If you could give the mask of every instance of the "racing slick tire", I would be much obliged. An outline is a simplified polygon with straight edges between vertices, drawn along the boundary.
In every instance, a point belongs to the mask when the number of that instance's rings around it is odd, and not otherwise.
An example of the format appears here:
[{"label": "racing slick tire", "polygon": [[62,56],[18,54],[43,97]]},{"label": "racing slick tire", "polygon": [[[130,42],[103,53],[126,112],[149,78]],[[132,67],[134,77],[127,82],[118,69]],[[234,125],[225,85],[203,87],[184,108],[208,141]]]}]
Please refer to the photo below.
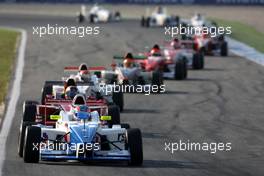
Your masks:
[{"label": "racing slick tire", "polygon": [[146,20],[144,16],[142,16],[141,21],[141,26],[144,27],[146,26]]},{"label": "racing slick tire", "polygon": [[201,61],[201,65],[200,69],[204,69],[204,54],[200,53],[199,53],[200,61]]},{"label": "racing slick tire", "polygon": [[24,145],[23,152],[23,156],[24,162],[29,163],[38,163],[39,161],[40,144],[41,140],[41,128],[39,127],[33,126],[29,126],[26,128],[25,135]]},{"label": "racing slick tire", "polygon": [[42,90],[41,103],[43,106],[45,103],[46,94],[47,95],[52,95],[52,89],[53,89],[51,84],[45,84]]},{"label": "racing slick tire", "polygon": [[186,65],[184,64],[184,60],[179,60],[177,61],[176,61],[174,69],[175,69],[174,76],[175,79],[177,80],[181,80],[185,79],[185,73]]},{"label": "racing slick tire", "polygon": [[184,79],[187,79],[188,75],[188,70],[187,59],[185,59],[183,60],[184,66]]},{"label": "racing slick tire", "polygon": [[24,143],[25,135],[25,131],[28,125],[29,127],[30,123],[31,122],[25,122],[21,121],[20,126],[19,134],[18,139],[18,153],[19,157],[23,157],[23,151]]},{"label": "racing slick tire", "polygon": [[193,53],[193,57],[192,68],[196,70],[203,68],[202,67],[202,58],[200,57],[200,53],[195,53],[194,55]]},{"label": "racing slick tire", "polygon": [[95,23],[95,21],[96,15],[92,14],[89,16],[90,23]]},{"label": "racing slick tire", "polygon": [[108,115],[111,116],[111,120],[109,122],[109,127],[111,127],[116,124],[120,124],[120,110],[118,106],[116,105],[110,105],[108,108]]},{"label": "racing slick tire", "polygon": [[160,93],[161,89],[161,85],[163,84],[163,77],[162,72],[158,71],[154,71],[152,74],[152,85],[154,85],[158,86],[158,92],[156,93]]},{"label": "racing slick tire", "polygon": [[150,26],[150,24],[151,18],[149,17],[148,16],[145,22],[145,27],[149,28]]},{"label": "racing slick tire", "polygon": [[126,132],[126,147],[130,152],[130,161],[128,163],[129,165],[134,166],[138,166],[142,165],[143,161],[143,151],[142,138],[141,131],[138,129],[128,129]]},{"label": "racing slick tire", "polygon": [[124,99],[123,92],[119,91],[121,92],[113,92],[112,98],[114,103],[119,107],[121,113],[123,111],[124,107]]},{"label": "racing slick tire", "polygon": [[84,15],[81,13],[80,12],[77,18],[78,23],[83,23],[85,19]]},{"label": "racing slick tire", "polygon": [[26,104],[29,102],[24,102],[23,109],[23,122],[35,122],[36,116],[36,110],[37,112],[36,104]]},{"label": "racing slick tire", "polygon": [[228,54],[228,44],[225,40],[221,45],[220,51],[220,55],[223,56],[227,56]]}]

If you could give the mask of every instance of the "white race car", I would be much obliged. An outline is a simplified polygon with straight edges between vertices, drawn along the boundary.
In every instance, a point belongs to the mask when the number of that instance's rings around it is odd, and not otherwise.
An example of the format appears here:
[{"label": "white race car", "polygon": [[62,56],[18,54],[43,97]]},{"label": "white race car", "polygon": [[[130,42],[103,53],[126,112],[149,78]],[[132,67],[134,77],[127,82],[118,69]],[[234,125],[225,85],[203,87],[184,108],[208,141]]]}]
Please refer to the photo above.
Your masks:
[{"label": "white race car", "polygon": [[88,67],[85,63],[81,63],[79,67],[75,66],[68,66],[64,68],[64,77],[62,77],[63,81],[66,81],[71,78],[75,80],[75,82],[81,82],[85,84],[89,85],[91,93],[107,100],[107,102],[111,103],[115,103],[120,109],[120,111],[123,111],[124,107],[124,99],[123,92],[110,92],[108,88],[106,87],[110,88],[111,85],[106,86],[102,86],[101,75],[106,69],[106,68],[101,66],[95,67]]},{"label": "white race car", "polygon": [[143,152],[141,131],[138,129],[130,129],[129,125],[123,126],[119,124],[110,127],[107,121],[111,120],[111,116],[102,116],[100,117],[97,111],[90,111],[84,100],[82,102],[84,103],[77,102],[78,98],[80,99],[82,95],[76,95],[71,105],[66,105],[62,106],[59,115],[50,115],[52,119],[57,119],[55,128],[41,124],[32,124],[27,126],[24,135],[19,136],[24,138],[23,155],[24,162],[29,163],[36,163],[40,160],[51,161],[63,161],[68,160],[87,161],[106,160],[104,161],[119,160],[127,161],[131,165],[141,165],[143,161]]},{"label": "white race car", "polygon": [[146,27],[157,27],[170,26],[174,26],[179,24],[179,17],[177,16],[172,16],[168,15],[166,9],[160,6],[153,11],[151,15],[148,15],[148,9],[146,15],[147,16],[142,16],[141,22],[141,26]]},{"label": "white race car", "polygon": [[202,17],[202,15],[198,13],[196,14],[191,18],[190,23],[192,26],[197,27],[201,27],[205,25],[206,21],[204,17],[203,15]]},{"label": "white race car", "polygon": [[77,19],[80,24],[86,20],[87,20],[91,23],[105,22],[114,21],[119,21],[121,20],[121,16],[120,12],[116,11],[117,12],[112,12],[96,4],[89,10],[91,11],[87,11],[86,6],[82,5],[81,7],[81,11],[79,12],[78,13],[78,19]]}]

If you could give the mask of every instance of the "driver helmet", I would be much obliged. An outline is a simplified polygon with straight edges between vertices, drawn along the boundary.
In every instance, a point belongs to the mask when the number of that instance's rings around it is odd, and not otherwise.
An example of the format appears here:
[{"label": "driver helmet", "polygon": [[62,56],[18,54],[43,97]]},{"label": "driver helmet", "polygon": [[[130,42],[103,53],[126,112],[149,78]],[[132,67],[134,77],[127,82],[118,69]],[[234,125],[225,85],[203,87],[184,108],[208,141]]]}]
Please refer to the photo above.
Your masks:
[{"label": "driver helmet", "polygon": [[151,56],[161,56],[161,51],[159,45],[155,44],[151,50],[150,52]]},{"label": "driver helmet", "polygon": [[66,88],[65,95],[65,99],[73,99],[75,96],[76,95],[78,94],[78,88],[75,86],[70,86]]},{"label": "driver helmet", "polygon": [[82,63],[79,67],[79,75],[81,79],[81,80],[86,81],[88,81],[90,78],[90,73],[88,69],[88,66],[84,63]]},{"label": "driver helmet", "polygon": [[77,86],[76,83],[75,79],[71,77],[67,79],[64,83],[64,90],[66,93],[66,89],[71,86],[75,86],[76,87]]},{"label": "driver helmet", "polygon": [[124,67],[127,68],[131,67],[133,63],[133,57],[132,53],[127,53],[123,62]]},{"label": "driver helmet", "polygon": [[176,38],[171,41],[171,46],[175,49],[177,49],[181,47],[180,42],[178,38]]}]

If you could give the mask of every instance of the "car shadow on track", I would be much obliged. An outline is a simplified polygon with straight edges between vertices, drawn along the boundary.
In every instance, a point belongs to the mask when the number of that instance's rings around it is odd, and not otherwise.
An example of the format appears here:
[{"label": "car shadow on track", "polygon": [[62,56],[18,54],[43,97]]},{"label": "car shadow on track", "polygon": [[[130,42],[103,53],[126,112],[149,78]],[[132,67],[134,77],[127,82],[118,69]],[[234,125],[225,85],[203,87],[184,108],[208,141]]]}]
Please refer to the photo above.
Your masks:
[{"label": "car shadow on track", "polygon": [[167,135],[160,133],[154,133],[146,132],[142,132],[142,136],[143,138],[158,139],[163,139],[167,137]]},{"label": "car shadow on track", "polygon": [[180,94],[184,95],[188,95],[190,93],[186,91],[177,91],[171,90],[167,90],[162,94],[166,94],[164,95],[168,94],[169,95],[173,94],[182,95]]},{"label": "car shadow on track", "polygon": [[76,166],[82,166],[105,167],[121,167],[126,168],[124,167],[133,168],[169,168],[196,169],[202,169],[206,168],[206,163],[199,162],[179,161],[158,160],[157,160],[144,160],[142,166],[130,166],[126,163],[128,162],[120,161],[112,161],[110,162],[98,161],[84,162],[86,163],[80,162],[42,162],[39,164],[49,165],[53,165],[59,168],[59,167]]},{"label": "car shadow on track", "polygon": [[143,166],[141,167],[148,168],[180,168],[197,169],[201,169],[205,168],[206,164],[207,163],[198,162],[194,162],[180,161],[176,161],[158,160],[144,160]]},{"label": "car shadow on track", "polygon": [[220,68],[204,68],[204,69],[200,71],[226,71],[226,69]]}]

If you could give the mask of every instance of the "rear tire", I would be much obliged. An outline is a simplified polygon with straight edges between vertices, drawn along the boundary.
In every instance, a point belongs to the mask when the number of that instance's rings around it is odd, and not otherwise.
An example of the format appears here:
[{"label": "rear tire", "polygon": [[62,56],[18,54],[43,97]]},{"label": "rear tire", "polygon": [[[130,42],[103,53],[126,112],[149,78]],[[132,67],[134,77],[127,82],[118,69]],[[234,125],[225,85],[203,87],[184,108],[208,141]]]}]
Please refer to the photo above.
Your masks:
[{"label": "rear tire", "polygon": [[52,90],[53,88],[51,84],[44,84],[44,86],[42,90],[41,102],[43,106],[45,104],[45,100],[47,95],[52,95]]},{"label": "rear tire", "polygon": [[127,140],[126,141],[126,147],[127,145],[129,152],[130,150],[130,156],[131,158],[129,162],[129,165],[135,166],[139,166],[142,165],[143,161],[143,151],[142,138],[141,131],[138,129],[128,129],[126,133]]},{"label": "rear tire", "polygon": [[150,19],[151,21],[150,17],[147,17],[146,22],[145,20],[145,25],[148,29],[150,26]]},{"label": "rear tire", "polygon": [[124,99],[123,92],[119,91],[121,92],[113,92],[112,98],[114,103],[119,107],[121,113],[123,111],[124,107]]},{"label": "rear tire", "polygon": [[95,15],[91,14],[89,17],[90,21],[90,23],[94,23],[95,22],[94,17],[95,19]]},{"label": "rear tire", "polygon": [[[41,140],[41,128],[33,126],[28,126],[26,129],[25,133],[25,137],[23,153],[24,162],[29,163],[38,163],[39,161],[40,144]],[[37,148],[34,147],[37,146]]]},{"label": "rear tire", "polygon": [[77,19],[78,23],[83,23],[85,19],[84,15],[81,13],[80,12],[77,18],[79,19]]},{"label": "rear tire", "polygon": [[163,76],[161,72],[159,71],[154,71],[152,74],[152,85],[154,85],[158,86],[158,92],[159,94],[161,90],[161,86],[163,83]]},{"label": "rear tire", "polygon": [[29,101],[25,101],[27,102],[24,102],[23,107],[23,122],[35,122],[37,109],[36,104],[29,104]]},{"label": "rear tire", "polygon": [[185,65],[183,60],[178,60],[177,62],[176,60],[175,66],[174,70],[175,68],[174,78],[177,80],[183,80],[185,77],[185,73],[186,65]]},{"label": "rear tire", "polygon": [[200,61],[201,61],[201,65],[200,69],[204,69],[204,55],[201,53],[199,53]]},{"label": "rear tire", "polygon": [[184,79],[187,79],[188,75],[188,69],[187,60],[185,59],[183,60],[184,66]]},{"label": "rear tire", "polygon": [[111,120],[109,122],[109,126],[111,127],[116,124],[120,124],[120,111],[118,106],[114,105],[110,105],[108,108],[108,115],[111,116]]},{"label": "rear tire", "polygon": [[195,53],[194,55],[193,53],[193,59],[192,68],[196,70],[201,69],[202,65],[201,59],[203,58],[201,58],[199,53]]},{"label": "rear tire", "polygon": [[220,55],[223,56],[227,56],[228,54],[228,45],[226,41],[224,41],[221,45],[220,51]]},{"label": "rear tire", "polygon": [[144,16],[142,16],[141,21],[141,26],[144,27],[146,26],[146,21]]}]

